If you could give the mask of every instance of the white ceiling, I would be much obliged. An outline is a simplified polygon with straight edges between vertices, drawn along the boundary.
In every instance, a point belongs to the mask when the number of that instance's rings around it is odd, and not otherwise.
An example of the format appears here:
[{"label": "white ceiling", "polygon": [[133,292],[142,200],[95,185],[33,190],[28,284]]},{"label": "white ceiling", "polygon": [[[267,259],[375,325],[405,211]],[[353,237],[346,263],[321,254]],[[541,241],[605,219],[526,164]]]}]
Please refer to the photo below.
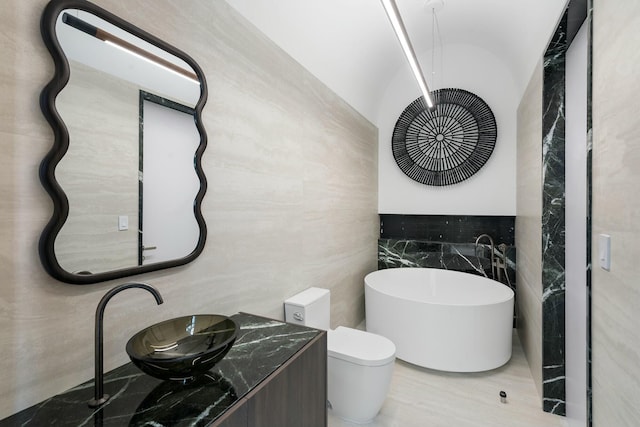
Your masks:
[{"label": "white ceiling", "polygon": [[[278,45],[372,122],[376,123],[380,101],[391,80],[402,67],[408,67],[398,42],[379,0],[226,0],[231,5]],[[502,59],[509,67],[520,94],[523,92],[534,68],[544,50],[565,6],[566,0],[444,0],[444,7],[437,13],[444,54],[449,44],[463,44],[477,46],[491,52]],[[432,50],[432,16],[426,0],[396,0],[415,51],[419,54]]]}]

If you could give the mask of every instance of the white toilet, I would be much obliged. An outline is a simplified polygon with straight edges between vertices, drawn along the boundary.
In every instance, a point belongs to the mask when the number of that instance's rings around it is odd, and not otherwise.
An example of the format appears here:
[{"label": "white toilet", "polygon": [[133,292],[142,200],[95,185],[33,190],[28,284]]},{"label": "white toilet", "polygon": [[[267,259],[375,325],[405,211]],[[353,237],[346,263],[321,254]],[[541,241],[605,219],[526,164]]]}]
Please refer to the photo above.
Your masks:
[{"label": "white toilet", "polygon": [[344,327],[340,327],[330,331],[330,290],[312,287],[288,299],[284,303],[286,322],[304,325],[327,331],[328,345],[328,393],[329,407],[335,415],[345,420],[360,424],[368,423],[377,415],[388,393],[395,359],[395,345],[387,338],[367,332]]}]

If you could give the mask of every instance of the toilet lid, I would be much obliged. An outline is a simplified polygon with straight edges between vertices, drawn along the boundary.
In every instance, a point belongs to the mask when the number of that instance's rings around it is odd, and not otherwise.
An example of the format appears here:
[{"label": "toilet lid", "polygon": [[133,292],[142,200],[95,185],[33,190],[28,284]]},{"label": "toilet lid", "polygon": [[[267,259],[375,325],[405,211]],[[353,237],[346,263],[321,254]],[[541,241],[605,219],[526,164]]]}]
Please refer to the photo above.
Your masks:
[{"label": "toilet lid", "polygon": [[328,331],[328,356],[347,361],[358,365],[367,366],[379,366],[387,364],[393,361],[395,357],[396,348],[392,341],[382,336],[367,332],[345,327],[339,327],[332,331]]}]

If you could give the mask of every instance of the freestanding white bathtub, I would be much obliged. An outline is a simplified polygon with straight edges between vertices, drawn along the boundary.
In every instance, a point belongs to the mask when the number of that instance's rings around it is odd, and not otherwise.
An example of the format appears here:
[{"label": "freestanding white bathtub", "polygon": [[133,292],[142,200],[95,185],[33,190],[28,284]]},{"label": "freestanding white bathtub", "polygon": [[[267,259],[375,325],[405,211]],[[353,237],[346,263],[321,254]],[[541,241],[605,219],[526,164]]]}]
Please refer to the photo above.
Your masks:
[{"label": "freestanding white bathtub", "polygon": [[387,337],[396,345],[396,356],[404,361],[424,367],[438,370],[456,372],[476,372],[494,369],[506,363],[511,358],[514,292],[507,286],[488,278],[450,270],[422,268],[393,268],[372,272],[365,277],[366,330]]}]

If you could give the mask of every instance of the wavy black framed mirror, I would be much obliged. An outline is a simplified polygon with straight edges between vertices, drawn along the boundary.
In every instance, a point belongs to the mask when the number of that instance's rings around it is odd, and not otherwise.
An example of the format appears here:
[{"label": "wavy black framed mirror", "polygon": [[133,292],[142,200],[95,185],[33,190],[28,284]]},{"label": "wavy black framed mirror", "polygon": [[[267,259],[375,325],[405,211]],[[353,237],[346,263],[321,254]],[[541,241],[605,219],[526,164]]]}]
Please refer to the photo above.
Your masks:
[{"label": "wavy black framed mirror", "polygon": [[202,70],[189,55],[94,4],[83,0],[52,0],[46,6],[41,19],[41,34],[55,64],[54,76],[41,93],[40,106],[54,133],[54,144],[40,164],[40,180],[53,201],[53,215],[43,231],[39,243],[40,259],[47,272],[58,280],[73,284],[89,284],[186,264],[195,259],[204,249],[207,229],[200,207],[208,184],[200,162],[208,140],[200,115],[207,98],[207,84]]}]

